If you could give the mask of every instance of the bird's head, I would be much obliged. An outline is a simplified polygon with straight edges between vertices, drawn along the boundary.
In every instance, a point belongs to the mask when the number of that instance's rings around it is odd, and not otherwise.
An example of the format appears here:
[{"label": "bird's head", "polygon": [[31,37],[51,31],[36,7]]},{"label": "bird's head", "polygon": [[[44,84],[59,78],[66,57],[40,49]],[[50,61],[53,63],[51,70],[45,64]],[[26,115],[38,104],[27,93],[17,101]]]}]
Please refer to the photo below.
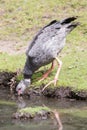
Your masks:
[{"label": "bird's head", "polygon": [[18,94],[19,95],[23,94],[26,88],[28,88],[30,86],[31,80],[29,79],[23,79],[25,80],[21,80],[18,85],[17,84],[16,90]]}]

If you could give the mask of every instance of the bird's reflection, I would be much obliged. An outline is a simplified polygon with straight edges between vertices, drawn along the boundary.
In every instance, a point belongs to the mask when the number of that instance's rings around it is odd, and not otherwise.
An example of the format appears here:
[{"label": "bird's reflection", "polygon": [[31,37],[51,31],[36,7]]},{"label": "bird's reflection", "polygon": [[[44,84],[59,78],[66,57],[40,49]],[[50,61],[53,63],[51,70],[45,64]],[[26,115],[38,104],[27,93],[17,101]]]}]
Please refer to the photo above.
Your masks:
[{"label": "bird's reflection", "polygon": [[18,99],[17,103],[18,109],[21,109],[26,107],[26,103],[23,98],[22,96],[18,96]]},{"label": "bird's reflection", "polygon": [[[58,112],[55,108],[55,110],[52,110],[52,112],[54,116],[53,116],[55,120],[56,125],[57,123],[58,129],[59,130],[63,130],[63,126]],[[21,109],[26,107],[26,103],[22,96],[18,96],[18,100],[17,103],[18,109]],[[46,106],[45,104],[44,106]]]}]

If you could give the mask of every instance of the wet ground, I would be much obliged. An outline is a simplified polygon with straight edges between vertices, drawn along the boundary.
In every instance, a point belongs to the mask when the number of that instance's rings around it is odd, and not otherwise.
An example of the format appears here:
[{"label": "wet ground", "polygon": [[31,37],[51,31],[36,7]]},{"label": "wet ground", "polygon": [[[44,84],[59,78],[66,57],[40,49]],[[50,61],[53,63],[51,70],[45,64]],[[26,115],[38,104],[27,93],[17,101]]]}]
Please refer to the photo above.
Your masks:
[{"label": "wet ground", "polygon": [[[26,105],[27,106],[32,107],[37,106],[41,106],[45,105],[53,110],[55,109],[59,112],[61,121],[62,121],[63,126],[63,130],[87,130],[87,100],[77,100],[74,98],[60,98],[48,96],[49,94],[46,95],[46,92],[44,97],[44,93],[41,97],[37,92],[36,94],[34,90],[33,94],[31,89],[30,96],[28,96],[24,97],[24,101]],[[58,127],[56,123],[52,119],[40,121],[25,121],[23,122],[19,120],[13,120],[12,118],[12,114],[17,111],[18,107],[17,97],[13,98],[11,97],[9,89],[8,90],[9,84],[7,87],[6,85],[8,80],[10,83],[10,79],[9,81],[8,76],[7,74],[7,80],[5,78],[5,82],[2,82],[0,80],[1,85],[0,86],[0,130],[36,130],[58,130]],[[47,90],[46,90],[46,91],[50,92]],[[4,81],[4,77],[3,80]],[[61,92],[63,92],[62,90]]]}]

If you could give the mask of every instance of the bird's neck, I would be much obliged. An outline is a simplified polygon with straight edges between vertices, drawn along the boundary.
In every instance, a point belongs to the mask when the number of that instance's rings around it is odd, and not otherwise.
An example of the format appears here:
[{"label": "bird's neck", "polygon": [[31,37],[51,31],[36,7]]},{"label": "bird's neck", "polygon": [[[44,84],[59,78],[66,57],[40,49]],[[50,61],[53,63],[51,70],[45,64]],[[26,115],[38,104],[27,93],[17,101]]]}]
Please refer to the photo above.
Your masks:
[{"label": "bird's neck", "polygon": [[27,57],[23,71],[24,79],[31,79],[32,75],[33,75],[33,71],[31,63],[29,59],[29,57]]}]

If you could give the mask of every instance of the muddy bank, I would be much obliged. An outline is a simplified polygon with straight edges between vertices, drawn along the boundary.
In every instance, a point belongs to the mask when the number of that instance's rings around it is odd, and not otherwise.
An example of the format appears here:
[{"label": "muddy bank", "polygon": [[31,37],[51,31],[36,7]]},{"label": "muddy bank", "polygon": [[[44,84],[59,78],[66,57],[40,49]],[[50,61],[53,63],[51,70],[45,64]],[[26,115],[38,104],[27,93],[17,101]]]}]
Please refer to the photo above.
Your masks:
[{"label": "muddy bank", "polygon": [[0,88],[9,88],[11,84],[12,87],[12,79],[14,79],[15,84],[13,84],[13,86],[14,88],[17,84],[16,77],[17,73],[16,72],[12,73],[14,72],[0,72]]},{"label": "muddy bank", "polygon": [[[61,98],[59,99],[64,98],[72,99],[81,100],[87,100],[87,91],[74,91],[70,88],[72,87],[63,87],[57,88],[59,87],[53,88],[49,88],[51,87],[46,88],[42,93],[41,91],[44,86],[45,85],[40,86],[39,88],[35,89],[36,88],[31,88],[28,90],[27,91],[24,95],[25,97],[26,95],[30,97],[35,96],[44,96],[50,98]],[[11,93],[14,92],[14,94],[16,94],[15,89],[18,83],[17,79],[16,78],[17,73],[7,72],[0,72],[0,89],[4,89],[8,88]]]}]

